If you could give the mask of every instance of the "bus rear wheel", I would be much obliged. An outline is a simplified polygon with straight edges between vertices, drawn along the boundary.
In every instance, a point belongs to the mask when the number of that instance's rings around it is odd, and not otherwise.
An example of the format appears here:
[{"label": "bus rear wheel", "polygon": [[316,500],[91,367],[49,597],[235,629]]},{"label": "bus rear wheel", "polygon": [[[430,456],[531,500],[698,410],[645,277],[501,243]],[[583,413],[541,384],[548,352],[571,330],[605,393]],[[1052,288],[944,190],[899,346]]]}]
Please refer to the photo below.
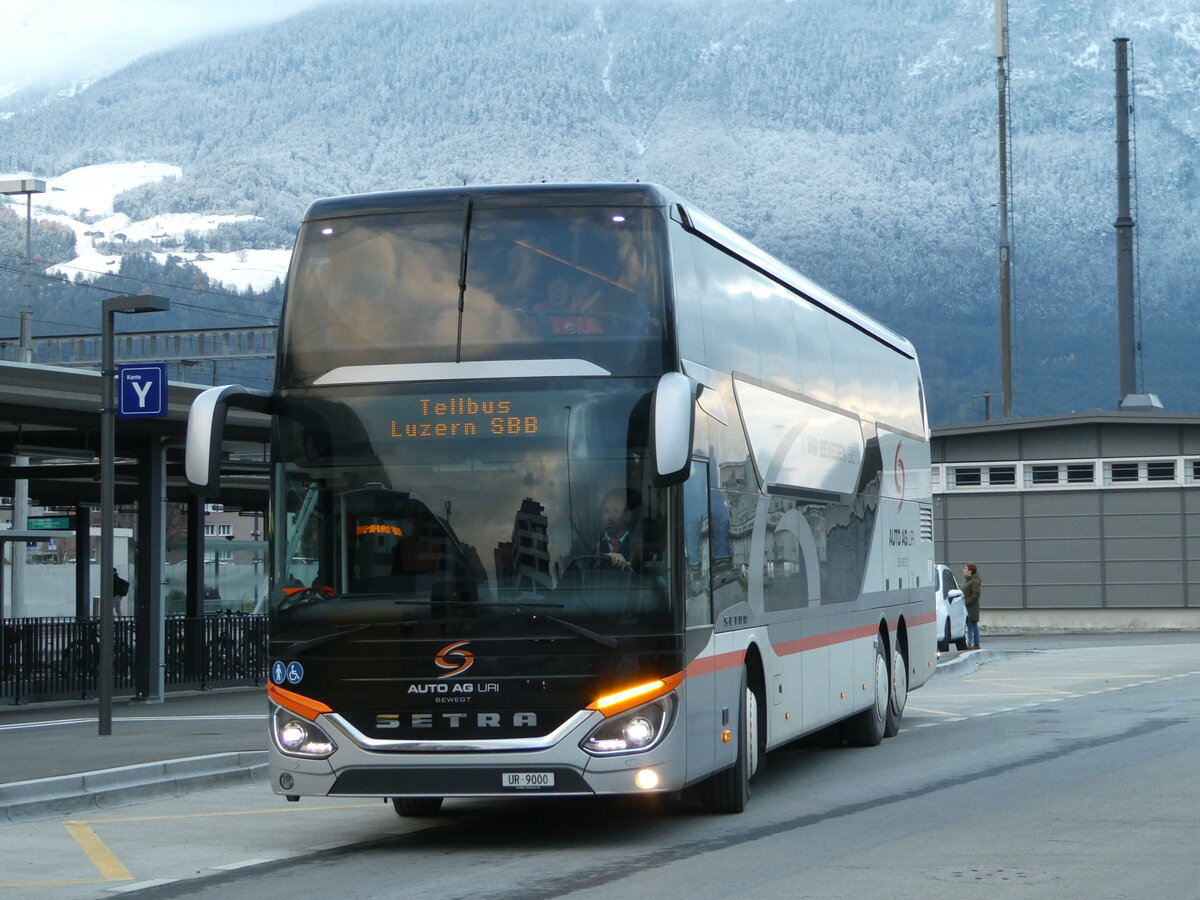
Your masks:
[{"label": "bus rear wheel", "polygon": [[899,733],[901,721],[906,703],[908,690],[907,681],[908,676],[906,659],[898,646],[893,649],[892,656],[892,677],[889,683],[889,699],[884,733],[884,737],[893,737]]},{"label": "bus rear wheel", "polygon": [[397,815],[404,817],[430,817],[438,814],[443,802],[443,797],[392,797],[391,801]]},{"label": "bus rear wheel", "polygon": [[874,695],[872,704],[846,721],[845,734],[848,743],[853,746],[870,747],[879,745],[884,735],[889,708],[890,691],[887,662],[883,650],[882,640],[877,640],[874,673]]}]

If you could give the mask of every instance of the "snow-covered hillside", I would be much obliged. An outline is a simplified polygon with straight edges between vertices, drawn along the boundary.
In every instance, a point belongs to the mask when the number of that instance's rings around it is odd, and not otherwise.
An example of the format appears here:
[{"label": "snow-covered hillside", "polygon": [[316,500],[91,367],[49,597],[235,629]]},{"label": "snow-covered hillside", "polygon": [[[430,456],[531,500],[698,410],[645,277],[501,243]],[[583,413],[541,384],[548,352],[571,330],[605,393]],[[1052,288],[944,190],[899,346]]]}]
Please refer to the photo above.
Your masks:
[{"label": "snow-covered hillside", "polygon": [[[134,222],[126,213],[114,213],[114,198],[123,191],[162,179],[179,177],[184,171],[177,165],[150,162],[115,162],[81,167],[46,179],[47,193],[32,195],[32,207],[35,220],[53,221],[70,228],[76,234],[76,257],[46,270],[48,274],[71,278],[93,278],[100,273],[115,273],[120,267],[120,245],[144,241],[164,248],[153,253],[161,264],[171,254],[193,264],[210,277],[232,288],[262,291],[285,277],[291,250],[243,250],[232,252],[187,252],[183,249],[186,232],[210,232],[223,223],[254,220],[253,216],[171,213]],[[9,202],[23,208],[24,197],[14,197]],[[29,176],[5,174],[1,179]]]}]

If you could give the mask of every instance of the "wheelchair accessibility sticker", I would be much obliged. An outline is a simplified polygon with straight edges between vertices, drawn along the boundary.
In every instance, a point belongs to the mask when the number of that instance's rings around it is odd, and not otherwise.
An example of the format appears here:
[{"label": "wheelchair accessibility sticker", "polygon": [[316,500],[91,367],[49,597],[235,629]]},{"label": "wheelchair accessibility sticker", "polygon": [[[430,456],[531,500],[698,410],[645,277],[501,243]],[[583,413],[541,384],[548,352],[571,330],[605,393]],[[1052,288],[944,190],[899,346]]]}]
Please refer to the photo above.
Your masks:
[{"label": "wheelchair accessibility sticker", "polygon": [[298,661],[293,661],[285,665],[282,661],[277,661],[272,665],[271,678],[276,685],[287,683],[294,685],[302,681],[303,677],[303,667]]}]

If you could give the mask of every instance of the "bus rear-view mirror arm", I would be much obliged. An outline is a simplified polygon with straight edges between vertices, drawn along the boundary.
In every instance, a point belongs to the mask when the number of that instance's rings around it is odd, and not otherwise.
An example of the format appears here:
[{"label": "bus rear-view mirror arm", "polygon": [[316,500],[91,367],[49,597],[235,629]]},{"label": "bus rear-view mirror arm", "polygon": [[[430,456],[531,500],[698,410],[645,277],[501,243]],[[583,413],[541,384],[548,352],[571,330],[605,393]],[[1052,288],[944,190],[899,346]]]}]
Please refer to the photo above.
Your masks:
[{"label": "bus rear-view mirror arm", "polygon": [[189,413],[185,459],[185,474],[192,491],[202,497],[215,497],[219,491],[221,454],[226,417],[230,406],[265,413],[269,412],[271,395],[267,392],[245,388],[240,385],[225,385],[208,389],[195,398]]},{"label": "bus rear-view mirror arm", "polygon": [[696,397],[696,386],[688,377],[678,372],[668,372],[661,377],[653,398],[651,414],[651,427],[655,468],[655,482],[659,487],[681,483],[689,477],[691,465],[691,451],[694,433],[694,404]]}]

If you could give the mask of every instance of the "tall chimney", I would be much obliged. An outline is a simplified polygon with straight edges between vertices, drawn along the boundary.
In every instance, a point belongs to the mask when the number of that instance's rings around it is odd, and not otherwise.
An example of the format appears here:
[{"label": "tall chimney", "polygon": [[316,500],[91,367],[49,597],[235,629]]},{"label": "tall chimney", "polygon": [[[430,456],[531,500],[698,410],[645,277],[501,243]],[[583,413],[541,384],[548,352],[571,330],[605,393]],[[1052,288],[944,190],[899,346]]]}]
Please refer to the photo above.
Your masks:
[{"label": "tall chimney", "polygon": [[1138,393],[1137,363],[1140,351],[1138,344],[1135,316],[1133,220],[1131,216],[1130,197],[1131,168],[1130,161],[1129,117],[1132,107],[1129,90],[1128,67],[1128,38],[1115,38],[1116,126],[1118,213],[1114,226],[1116,230],[1116,258],[1119,371],[1119,408],[1123,410],[1157,410],[1163,407],[1156,394]]}]

